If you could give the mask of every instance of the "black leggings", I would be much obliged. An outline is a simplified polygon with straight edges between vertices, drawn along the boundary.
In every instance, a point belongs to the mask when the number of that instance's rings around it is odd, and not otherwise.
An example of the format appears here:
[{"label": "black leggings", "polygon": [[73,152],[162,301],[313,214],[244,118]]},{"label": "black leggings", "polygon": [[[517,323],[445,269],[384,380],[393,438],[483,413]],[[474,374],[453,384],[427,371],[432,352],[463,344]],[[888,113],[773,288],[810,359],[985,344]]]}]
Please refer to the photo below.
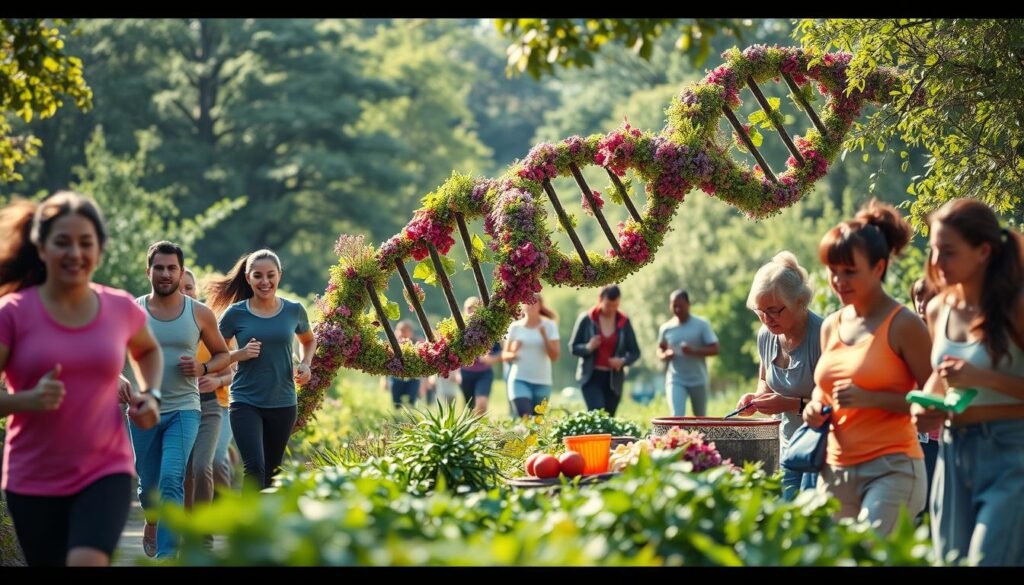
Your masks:
[{"label": "black leggings", "polygon": [[259,489],[269,487],[281,464],[288,441],[297,416],[297,407],[262,408],[243,403],[234,402],[230,407],[230,422],[235,441],[243,462],[245,483],[252,483]]},{"label": "black leggings", "polygon": [[102,551],[110,557],[115,550],[128,518],[131,498],[131,476],[127,474],[115,474],[100,478],[77,493],[67,496],[45,496],[23,495],[8,491],[4,492],[17,537],[29,566],[65,566],[69,551],[76,548],[88,548]]},{"label": "black leggings", "polygon": [[582,393],[588,410],[604,409],[610,416],[614,417],[621,399],[621,394],[614,392],[611,388],[611,372],[606,370],[599,370],[595,369],[582,388]]}]

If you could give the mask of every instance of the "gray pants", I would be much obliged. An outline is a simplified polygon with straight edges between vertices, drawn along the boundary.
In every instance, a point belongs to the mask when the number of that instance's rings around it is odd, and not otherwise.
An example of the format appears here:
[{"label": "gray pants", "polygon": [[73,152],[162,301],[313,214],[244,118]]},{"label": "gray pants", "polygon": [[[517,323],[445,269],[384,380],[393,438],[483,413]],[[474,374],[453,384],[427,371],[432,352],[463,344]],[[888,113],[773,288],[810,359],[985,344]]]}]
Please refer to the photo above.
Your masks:
[{"label": "gray pants", "polygon": [[[214,486],[224,486],[230,488],[240,488],[239,482],[234,481],[234,467],[229,452],[230,446],[233,440],[233,436],[231,426],[229,420],[224,420],[221,425],[221,430],[219,439],[217,443],[213,464],[214,482]],[[229,408],[222,407],[223,416],[227,419],[229,415]]]},{"label": "gray pants", "polygon": [[666,388],[669,405],[673,416],[686,416],[686,405],[688,396],[692,403],[694,416],[702,417],[707,415],[707,404],[708,392],[706,383],[698,385],[687,385],[666,375]]},{"label": "gray pants", "polygon": [[931,496],[931,526],[937,553],[943,557],[952,553],[954,563],[966,559],[971,565],[1004,566],[1024,566],[1024,507],[1019,503],[1024,491],[1024,420],[1003,420],[971,425],[961,428],[945,430],[935,471]]},{"label": "gray pants", "polygon": [[215,399],[201,400],[201,416],[198,434],[191,455],[191,461],[189,469],[193,479],[193,492],[192,499],[193,503],[208,503],[213,501],[214,489],[214,471],[213,466],[214,456],[221,433],[224,415],[224,410]]},{"label": "gray pants", "polygon": [[901,452],[882,456],[851,467],[825,465],[819,477],[818,490],[829,494],[840,500],[842,507],[835,517],[840,518],[851,517],[877,524],[875,528],[880,535],[886,536],[894,529],[901,508],[906,507],[909,518],[913,519],[925,507],[926,479],[924,459],[913,459]]}]

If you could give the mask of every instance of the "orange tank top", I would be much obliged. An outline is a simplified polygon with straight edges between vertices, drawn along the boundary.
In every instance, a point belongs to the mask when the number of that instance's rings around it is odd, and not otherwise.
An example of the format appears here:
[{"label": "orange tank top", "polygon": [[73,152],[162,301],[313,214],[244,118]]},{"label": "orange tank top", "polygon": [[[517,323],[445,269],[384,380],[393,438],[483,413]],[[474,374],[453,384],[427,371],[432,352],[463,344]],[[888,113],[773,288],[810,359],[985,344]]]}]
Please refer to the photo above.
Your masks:
[{"label": "orange tank top", "polygon": [[852,383],[867,391],[905,393],[916,387],[916,381],[907,364],[892,349],[889,342],[889,330],[895,315],[904,307],[900,306],[894,309],[871,335],[855,344],[847,344],[840,339],[839,332],[841,321],[840,313],[823,350],[815,371],[815,382],[822,391],[824,404],[833,406],[832,425],[828,440],[827,461],[830,465],[850,467],[893,453],[903,453],[912,458],[923,459],[923,452],[918,441],[916,431],[909,414],[901,414],[879,408],[836,408],[831,397],[835,381],[850,379]]},{"label": "orange tank top", "polygon": [[[227,408],[229,405],[229,390],[227,386],[221,386],[215,390],[218,402],[222,407]],[[201,363],[208,362],[211,358],[211,354],[202,341],[199,341],[197,348],[197,352],[196,359]]]}]

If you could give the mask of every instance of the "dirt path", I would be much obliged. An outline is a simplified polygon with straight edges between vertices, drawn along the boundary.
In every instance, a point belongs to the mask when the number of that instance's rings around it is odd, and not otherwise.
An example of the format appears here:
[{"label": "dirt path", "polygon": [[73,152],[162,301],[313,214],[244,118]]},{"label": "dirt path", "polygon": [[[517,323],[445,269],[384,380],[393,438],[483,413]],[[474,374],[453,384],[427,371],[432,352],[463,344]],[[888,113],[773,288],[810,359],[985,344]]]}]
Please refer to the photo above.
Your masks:
[{"label": "dirt path", "polygon": [[143,551],[142,540],[144,521],[143,512],[137,498],[133,498],[128,521],[122,534],[113,561],[113,566],[136,566],[137,560],[147,558]]}]

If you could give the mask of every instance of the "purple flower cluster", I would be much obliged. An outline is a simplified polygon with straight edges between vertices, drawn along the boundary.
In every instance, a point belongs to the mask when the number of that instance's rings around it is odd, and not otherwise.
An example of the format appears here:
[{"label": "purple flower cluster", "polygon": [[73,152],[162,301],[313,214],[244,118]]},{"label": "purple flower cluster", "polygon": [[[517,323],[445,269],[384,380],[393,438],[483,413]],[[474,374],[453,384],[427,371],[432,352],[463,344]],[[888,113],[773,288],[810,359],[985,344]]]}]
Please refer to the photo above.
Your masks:
[{"label": "purple flower cluster", "polygon": [[489,335],[481,320],[471,320],[467,325],[463,335],[463,345],[468,349],[478,348],[482,346],[489,345]]},{"label": "purple flower cluster", "polygon": [[682,145],[677,145],[659,136],[654,142],[655,146],[654,160],[660,171],[655,184],[655,191],[658,195],[681,201],[691,188],[693,180],[706,181],[711,174],[712,166],[710,160],[704,152],[698,152],[695,156],[691,156],[689,147]]},{"label": "purple flower cluster", "polygon": [[478,205],[482,205],[484,201],[486,193],[493,187],[496,185],[497,181],[489,179],[479,181],[475,184],[470,193],[470,201]]},{"label": "purple flower cluster", "polygon": [[722,65],[710,72],[705,78],[705,82],[719,86],[723,91],[723,98],[728,106],[734,109],[738,108],[741,104],[739,97],[739,91],[742,84],[734,71],[727,65]]},{"label": "purple flower cluster", "polygon": [[318,341],[319,349],[317,353],[320,359],[314,360],[314,365],[324,370],[332,372],[344,365],[348,365],[359,356],[361,348],[361,337],[357,334],[351,334],[345,331],[341,325],[333,321],[324,321],[313,325],[313,331]]}]

